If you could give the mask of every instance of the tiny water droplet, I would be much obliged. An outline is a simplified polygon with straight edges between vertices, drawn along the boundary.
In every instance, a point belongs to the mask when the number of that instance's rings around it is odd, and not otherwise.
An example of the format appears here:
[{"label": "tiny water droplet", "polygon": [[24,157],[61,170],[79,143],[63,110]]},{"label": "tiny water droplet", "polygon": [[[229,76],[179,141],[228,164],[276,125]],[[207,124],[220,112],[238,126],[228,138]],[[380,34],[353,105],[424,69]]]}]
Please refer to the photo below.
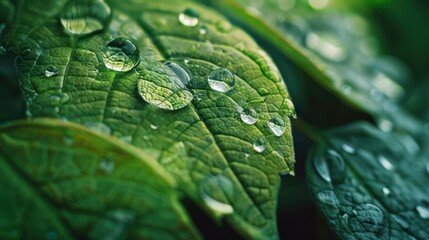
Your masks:
[{"label": "tiny water droplet", "polygon": [[269,120],[268,125],[269,128],[274,134],[275,135],[279,137],[282,136],[286,129],[285,124],[283,120],[277,117],[276,117]]},{"label": "tiny water droplet", "polygon": [[191,79],[190,73],[183,66],[173,62],[159,61],[150,65],[145,69],[151,72],[151,74],[141,74],[138,84],[139,95],[148,103],[160,109],[173,110],[177,110],[185,107],[193,100],[194,96],[192,92],[186,88],[189,83],[190,83]]},{"label": "tiny water droplet", "polygon": [[46,77],[50,77],[54,76],[58,74],[58,70],[56,66],[49,66],[45,71],[45,75]]},{"label": "tiny water droplet", "polygon": [[6,53],[6,49],[2,46],[0,46],[0,56]]},{"label": "tiny water droplet", "polygon": [[386,196],[390,195],[391,192],[389,188],[385,187],[383,187],[382,190],[383,194]]},{"label": "tiny water droplet", "polygon": [[181,13],[180,13],[178,18],[180,23],[185,26],[192,27],[194,27],[198,25],[199,21],[199,14],[195,11],[192,9],[188,9],[190,8],[186,9]]},{"label": "tiny water droplet", "polygon": [[249,153],[245,153],[245,157],[248,158],[250,157],[250,154]]},{"label": "tiny water droplet", "polygon": [[248,109],[243,109],[240,113],[240,117],[243,122],[247,124],[252,125],[256,123],[258,118],[258,115],[255,109],[250,108]]},{"label": "tiny water droplet", "polygon": [[110,173],[114,170],[115,166],[115,161],[113,159],[109,158],[105,158],[100,161],[99,166],[100,170],[104,172],[105,174],[109,174]]},{"label": "tiny water droplet", "polygon": [[158,129],[158,126],[157,126],[153,124],[152,125],[151,123],[150,128],[154,130]]},{"label": "tiny water droplet", "polygon": [[122,72],[126,72],[131,70],[139,64],[140,58],[140,53],[137,47],[129,40],[125,38],[121,37],[113,40],[107,43],[103,51],[103,61],[106,67],[113,70]]},{"label": "tiny water droplet", "polygon": [[390,161],[385,157],[382,155],[381,154],[378,158],[378,160],[382,167],[389,171],[393,170],[394,168],[394,167]]},{"label": "tiny water droplet", "polygon": [[335,193],[331,190],[324,190],[317,193],[317,199],[323,203],[331,206],[335,206],[337,201],[336,202],[336,197]]},{"label": "tiny water droplet", "polygon": [[184,61],[185,64],[188,64],[190,60],[190,58],[189,57],[185,57],[183,61]]},{"label": "tiny water droplet", "polygon": [[70,96],[66,93],[60,93],[62,94],[54,95],[50,96],[49,99],[50,105],[53,107],[58,107],[66,103],[70,100]]},{"label": "tiny water droplet", "polygon": [[102,30],[107,24],[110,18],[111,14],[111,10],[109,6],[102,0],[77,0],[75,1],[70,1],[66,6],[63,11],[61,15],[61,23],[65,30],[67,32],[74,35],[87,35],[92,33],[98,31]]},{"label": "tiny water droplet", "polygon": [[344,143],[344,145],[343,143],[341,147],[342,149],[342,150],[348,153],[353,154],[355,153],[355,149],[351,146],[348,144]]},{"label": "tiny water droplet", "polygon": [[265,147],[265,140],[261,137],[257,139],[253,142],[253,148],[256,152],[260,153],[264,152],[266,148]]},{"label": "tiny water droplet", "polygon": [[398,215],[392,215],[392,217],[401,227],[406,229],[409,228],[409,223],[402,217]]},{"label": "tiny water droplet", "polygon": [[233,88],[235,84],[235,76],[228,70],[224,68],[219,68],[214,70],[209,74],[208,78],[208,82],[211,88],[216,91],[221,92],[227,92],[233,89]]},{"label": "tiny water droplet", "polygon": [[378,126],[382,131],[387,132],[391,132],[393,128],[393,123],[390,121],[386,119],[380,119],[382,120],[378,121]]},{"label": "tiny water droplet", "polygon": [[429,208],[424,206],[419,205],[415,207],[417,208],[416,209],[419,215],[422,219],[429,219]]},{"label": "tiny water droplet", "polygon": [[204,25],[200,27],[198,31],[200,35],[204,36],[205,35],[207,34],[208,30],[207,26]]},{"label": "tiny water droplet", "polygon": [[231,214],[235,211],[229,201],[234,194],[234,189],[233,184],[230,179],[222,175],[214,176],[211,175],[202,180],[200,186],[200,190],[201,196],[206,205],[211,209],[217,213],[222,215]]}]

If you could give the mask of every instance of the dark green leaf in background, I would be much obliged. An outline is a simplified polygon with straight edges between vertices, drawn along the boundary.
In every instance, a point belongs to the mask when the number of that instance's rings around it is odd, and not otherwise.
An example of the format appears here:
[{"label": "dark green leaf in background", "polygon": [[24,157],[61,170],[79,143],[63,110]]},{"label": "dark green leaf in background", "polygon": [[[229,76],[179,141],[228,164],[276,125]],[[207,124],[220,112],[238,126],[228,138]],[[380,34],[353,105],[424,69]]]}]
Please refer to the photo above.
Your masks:
[{"label": "dark green leaf in background", "polygon": [[323,141],[318,143],[310,155],[307,164],[307,178],[309,185],[320,211],[331,228],[343,239],[427,239],[429,235],[428,227],[429,215],[429,189],[426,182],[429,177],[429,163],[426,150],[413,155],[403,144],[391,135],[369,125],[365,123],[358,123],[334,130],[327,133]]}]

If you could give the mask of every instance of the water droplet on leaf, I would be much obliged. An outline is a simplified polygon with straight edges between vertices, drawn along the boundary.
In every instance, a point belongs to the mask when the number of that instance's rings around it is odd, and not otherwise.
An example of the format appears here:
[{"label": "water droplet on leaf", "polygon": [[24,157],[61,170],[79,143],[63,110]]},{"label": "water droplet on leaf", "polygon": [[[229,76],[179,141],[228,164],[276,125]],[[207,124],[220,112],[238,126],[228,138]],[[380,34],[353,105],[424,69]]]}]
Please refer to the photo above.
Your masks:
[{"label": "water droplet on leaf", "polygon": [[240,113],[240,117],[243,122],[247,124],[251,125],[255,124],[258,118],[258,115],[255,109],[250,108],[248,109],[243,109]]},{"label": "water droplet on leaf", "polygon": [[161,61],[148,66],[145,72],[141,73],[138,85],[139,93],[145,101],[158,108],[169,110],[177,110],[186,107],[191,102],[194,97],[191,91],[187,89],[186,85],[190,83],[191,77],[188,71],[178,64],[173,62],[165,62]]},{"label": "water droplet on leaf", "polygon": [[151,129],[155,130],[159,128],[155,125],[153,124],[150,125]]},{"label": "water droplet on leaf", "polygon": [[77,0],[75,1],[70,1],[70,3],[66,5],[61,15],[61,23],[66,31],[67,32],[74,35],[85,35],[90,34],[94,32],[102,30],[107,24],[110,18],[111,14],[111,10],[109,6],[102,0]]},{"label": "water droplet on leaf", "polygon": [[346,168],[345,163],[343,157],[339,153],[334,150],[327,150],[324,157],[322,156],[317,156],[314,160],[313,165],[316,171],[321,178],[327,182],[330,182],[338,184],[344,182],[346,175]]},{"label": "water droplet on leaf", "polygon": [[406,229],[409,228],[409,223],[402,217],[398,215],[392,215],[392,217],[401,227]]},{"label": "water droplet on leaf", "polygon": [[270,119],[268,123],[268,126],[272,133],[273,132],[277,137],[282,136],[286,129],[285,124],[283,120],[277,117]]},{"label": "water droplet on leaf", "polygon": [[198,32],[199,32],[199,34],[203,36],[207,34],[208,30],[207,26],[203,25],[204,26],[201,26]]},{"label": "water droplet on leaf", "polygon": [[192,9],[186,9],[181,13],[180,13],[178,18],[180,23],[185,26],[192,27],[194,27],[198,25],[199,21],[199,14],[195,11]]},{"label": "water droplet on leaf", "polygon": [[107,174],[111,173],[114,169],[115,167],[115,163],[114,159],[109,158],[105,158],[100,161],[99,166],[100,170]]},{"label": "water droplet on leaf", "polygon": [[378,158],[378,160],[382,167],[389,171],[393,170],[394,168],[394,167],[390,161],[385,157],[382,155],[381,154]]},{"label": "water droplet on leaf", "polygon": [[234,88],[235,82],[235,76],[228,70],[224,68],[219,68],[214,70],[209,74],[208,78],[208,82],[211,88],[216,91],[221,92],[227,92]]},{"label": "water droplet on leaf", "polygon": [[109,42],[105,47],[103,51],[103,61],[106,67],[113,70],[122,72],[126,72],[131,70],[139,64],[140,58],[140,53],[137,47],[129,40],[125,38],[121,37],[122,38],[117,38]]},{"label": "water droplet on leaf", "polygon": [[265,149],[265,144],[266,144],[264,139],[262,137],[257,139],[253,142],[253,148],[256,152],[260,153],[264,152],[266,148]]},{"label": "water droplet on leaf", "polygon": [[372,204],[361,204],[354,208],[348,220],[348,226],[354,231],[365,231],[373,233],[377,232],[384,227],[385,223],[385,219],[383,211],[378,207]]},{"label": "water droplet on leaf", "polygon": [[322,202],[322,203],[327,204],[331,206],[335,206],[337,201],[335,193],[331,190],[325,190],[317,193],[317,199]]},{"label": "water droplet on leaf", "polygon": [[422,219],[429,219],[429,208],[421,205],[417,205],[419,206],[416,206],[416,209],[419,215]]},{"label": "water droplet on leaf", "polygon": [[52,66],[48,67],[45,71],[45,73],[46,77],[50,77],[54,76],[58,74],[58,70],[56,66]]},{"label": "water droplet on leaf", "polygon": [[353,154],[355,153],[355,149],[351,146],[345,143],[341,145],[342,149],[343,150],[348,153]]},{"label": "water droplet on leaf", "polygon": [[390,195],[391,192],[389,188],[385,187],[383,187],[382,190],[383,194],[386,196]]},{"label": "water droplet on leaf", "polygon": [[233,214],[234,210],[229,201],[234,193],[234,188],[232,183],[229,178],[224,176],[220,175],[218,176],[209,176],[202,180],[202,182],[200,186],[200,190],[201,196],[203,200],[208,207],[214,211],[219,214]]}]

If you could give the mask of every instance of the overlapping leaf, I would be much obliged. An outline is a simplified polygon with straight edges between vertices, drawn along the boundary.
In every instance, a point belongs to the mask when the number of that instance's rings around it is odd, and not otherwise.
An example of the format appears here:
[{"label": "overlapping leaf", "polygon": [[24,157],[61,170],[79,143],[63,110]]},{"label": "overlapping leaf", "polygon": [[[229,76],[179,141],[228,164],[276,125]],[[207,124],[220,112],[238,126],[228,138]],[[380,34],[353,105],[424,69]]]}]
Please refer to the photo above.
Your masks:
[{"label": "overlapping leaf", "polygon": [[59,120],[39,120],[32,122],[19,122],[2,127],[0,131],[0,163],[1,167],[0,182],[2,193],[0,204],[0,239],[69,239],[76,238],[99,239],[118,239],[122,238],[139,239],[187,239],[199,237],[181,206],[174,188],[175,181],[155,160],[141,151],[116,139],[97,134],[77,124],[65,123]]},{"label": "overlapping leaf", "polygon": [[381,131],[367,124],[360,123],[333,130],[326,134],[325,139],[317,145],[308,159],[307,170],[307,178],[318,206],[330,227],[340,236],[345,239],[427,239],[429,235],[428,227],[429,215],[429,189],[427,185],[429,181],[429,166],[427,150],[421,151],[417,154],[412,154],[406,146],[391,135]]},{"label": "overlapping leaf", "polygon": [[[247,236],[273,238],[277,237],[275,218],[276,199],[280,173],[293,172],[293,149],[288,116],[293,114],[293,107],[276,68],[264,52],[242,31],[233,26],[215,12],[188,1],[171,2],[166,0],[154,1],[108,1],[113,13],[112,18],[105,31],[79,38],[67,35],[59,22],[59,16],[66,1],[25,1],[16,10],[16,18],[10,26],[6,38],[6,48],[18,55],[17,66],[22,88],[26,98],[30,117],[56,117],[79,123],[115,136],[151,153],[178,180],[180,189],[205,206],[215,215],[226,215],[234,226]],[[157,108],[145,102],[139,94],[137,84],[143,77],[157,75],[152,66],[155,62],[163,60],[175,61],[186,66],[192,76],[191,90],[195,97],[189,105],[177,111],[168,111]],[[125,37],[137,45],[141,52],[140,65],[128,72],[122,73],[108,69],[104,66],[102,51],[106,43],[117,37]],[[235,75],[236,84],[228,94],[211,90],[207,83],[207,78],[212,69],[225,68]],[[178,15],[187,9],[191,9],[199,14],[199,23],[196,27],[185,26],[179,22]],[[285,133],[278,138],[268,127],[268,120],[278,117],[284,121]],[[248,125],[240,119],[240,112],[251,108],[257,111],[258,116],[255,125]],[[253,142],[258,141],[263,143],[264,150],[261,154],[253,150]],[[45,72],[52,65],[57,69],[57,73],[49,78]],[[172,152],[180,152],[179,156],[170,157]]]}]

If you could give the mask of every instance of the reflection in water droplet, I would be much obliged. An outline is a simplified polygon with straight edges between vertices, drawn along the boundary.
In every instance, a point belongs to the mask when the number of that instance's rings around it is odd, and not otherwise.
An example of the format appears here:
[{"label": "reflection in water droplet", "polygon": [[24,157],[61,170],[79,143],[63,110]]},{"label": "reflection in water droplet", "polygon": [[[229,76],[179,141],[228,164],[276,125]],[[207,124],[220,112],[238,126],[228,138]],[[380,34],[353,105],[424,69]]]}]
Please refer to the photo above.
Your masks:
[{"label": "reflection in water droplet", "polygon": [[382,190],[383,194],[386,196],[390,195],[391,192],[389,188],[385,187],[383,187]]},{"label": "reflection in water droplet", "polygon": [[253,148],[256,152],[260,153],[264,152],[266,148],[265,147],[265,141],[262,137],[257,139],[256,139],[253,144]]},{"label": "reflection in water droplet", "polygon": [[268,126],[272,133],[273,132],[277,137],[282,136],[286,129],[285,124],[283,120],[277,117],[270,119],[268,123]]},{"label": "reflection in water droplet", "polygon": [[337,201],[336,202],[336,197],[335,193],[331,190],[325,190],[317,193],[317,199],[322,202],[322,203],[327,204],[331,206],[335,206]]},{"label": "reflection in water droplet", "polygon": [[378,160],[382,167],[389,171],[393,170],[394,168],[394,167],[390,161],[385,157],[382,155],[381,154],[378,158]]},{"label": "reflection in water droplet", "polygon": [[379,231],[384,227],[385,223],[385,219],[383,211],[378,207],[372,204],[361,204],[354,208],[352,212],[353,214],[349,217],[348,221],[348,225],[352,231],[363,231],[375,233]]},{"label": "reflection in water droplet", "polygon": [[351,146],[345,143],[344,144],[343,143],[341,147],[342,149],[342,150],[348,153],[353,154],[355,153],[355,149]]},{"label": "reflection in water droplet", "polygon": [[258,118],[258,115],[255,109],[249,108],[250,109],[245,109],[240,112],[240,117],[243,122],[247,124],[251,125],[255,124]]},{"label": "reflection in water droplet", "polygon": [[211,175],[202,180],[200,186],[200,190],[201,196],[203,200],[208,207],[214,211],[219,214],[231,214],[235,211],[229,201],[229,199],[232,199],[234,192],[234,188],[233,184],[230,179],[222,175],[214,176]]},{"label": "reflection in water droplet", "polygon": [[158,108],[169,110],[177,110],[186,107],[191,102],[194,97],[191,91],[188,90],[186,86],[190,83],[191,77],[188,71],[182,66],[176,63],[167,61],[159,61],[161,62],[156,62],[151,65],[147,66],[146,71],[141,73],[138,85],[139,93],[145,101]]},{"label": "reflection in water droplet", "polygon": [[204,35],[203,36],[207,34],[208,30],[207,26],[204,25],[200,27],[199,31],[198,31],[200,35]]},{"label": "reflection in water droplet", "polygon": [[52,66],[48,67],[45,71],[45,76],[47,77],[51,77],[57,75],[58,71],[57,67],[55,66]]},{"label": "reflection in water droplet", "polygon": [[208,78],[208,82],[211,88],[216,91],[221,92],[227,92],[234,88],[235,82],[235,76],[228,70],[224,68],[219,68],[214,70],[209,74]]},{"label": "reflection in water droplet", "polygon": [[409,224],[405,219],[398,215],[392,215],[392,217],[401,227],[406,229],[409,228]]},{"label": "reflection in water droplet", "polygon": [[122,72],[126,72],[131,70],[139,64],[140,58],[140,53],[137,47],[129,40],[125,38],[121,37],[122,38],[117,38],[109,42],[105,47],[103,51],[103,61],[106,67],[113,70]]},{"label": "reflection in water droplet", "polygon": [[192,9],[186,9],[181,13],[180,13],[178,18],[180,23],[185,26],[191,27],[195,27],[199,22],[199,14],[195,11]]},{"label": "reflection in water droplet", "polygon": [[424,206],[419,205],[415,207],[417,208],[416,209],[419,215],[422,219],[429,219],[429,208]]},{"label": "reflection in water droplet", "polygon": [[61,23],[66,31],[71,34],[78,35],[86,35],[103,29],[108,22],[111,14],[111,10],[107,4],[102,0],[78,0],[74,1],[70,1],[66,6],[63,11],[61,15]]},{"label": "reflection in water droplet", "polygon": [[99,166],[100,170],[106,174],[107,174],[111,173],[114,169],[115,167],[115,163],[114,159],[108,158],[104,159],[102,159],[99,164]]}]

